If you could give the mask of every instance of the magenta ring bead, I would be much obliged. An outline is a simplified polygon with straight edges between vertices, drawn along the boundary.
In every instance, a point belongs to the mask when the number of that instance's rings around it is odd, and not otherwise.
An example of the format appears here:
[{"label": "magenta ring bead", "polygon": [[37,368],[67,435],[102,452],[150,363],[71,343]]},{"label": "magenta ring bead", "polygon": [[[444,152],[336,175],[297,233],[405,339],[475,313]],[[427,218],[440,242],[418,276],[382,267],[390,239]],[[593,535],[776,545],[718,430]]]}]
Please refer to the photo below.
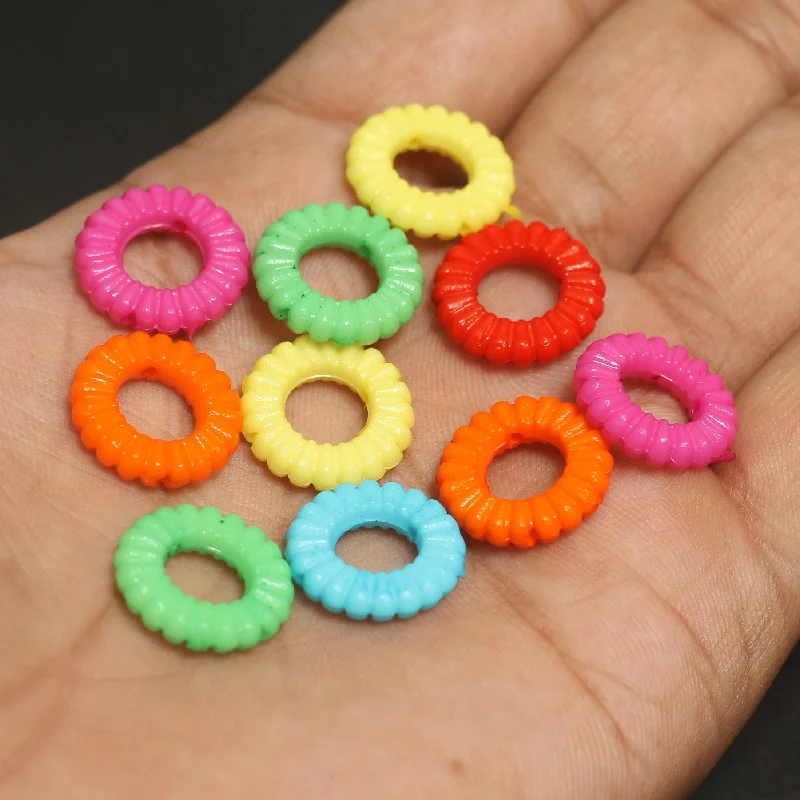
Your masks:
[{"label": "magenta ring bead", "polygon": [[[600,430],[609,445],[619,444],[626,455],[633,458],[643,458],[648,465],[679,470],[704,467],[712,463],[731,460],[736,456],[730,451],[735,438],[738,420],[733,395],[725,389],[723,378],[709,371],[707,362],[692,358],[686,348],[679,346],[670,347],[663,338],[634,334],[616,334],[591,344],[577,361],[574,383],[579,407],[585,412],[589,424]],[[631,400],[621,383],[626,377],[651,381],[670,392],[684,404],[691,418],[689,423],[671,423],[646,412]]]},{"label": "magenta ring bead", "polygon": [[[80,285],[98,309],[105,312],[119,325],[145,331],[157,331],[170,335],[185,330],[190,337],[206,322],[216,320],[238,300],[247,281],[250,256],[243,232],[225,209],[216,205],[206,196],[192,193],[180,186],[170,190],[159,184],[146,189],[132,188],[119,197],[112,197],[88,218],[76,241],[76,266]],[[173,289],[158,289],[135,280],[123,268],[123,253],[128,243],[139,235],[154,231],[163,231],[189,237],[199,246],[203,259],[203,270],[193,281]]]}]

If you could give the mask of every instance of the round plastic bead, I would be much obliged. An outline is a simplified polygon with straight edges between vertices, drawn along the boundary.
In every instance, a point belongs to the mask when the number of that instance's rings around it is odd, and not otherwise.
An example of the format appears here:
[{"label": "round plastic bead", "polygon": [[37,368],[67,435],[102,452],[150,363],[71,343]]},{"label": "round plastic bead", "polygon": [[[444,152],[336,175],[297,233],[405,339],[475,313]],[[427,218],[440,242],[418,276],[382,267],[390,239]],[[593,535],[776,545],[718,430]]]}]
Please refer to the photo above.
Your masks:
[{"label": "round plastic bead", "polygon": [[[574,405],[549,397],[539,399],[523,396],[512,402],[497,402],[489,412],[480,411],[472,417],[469,424],[458,429],[443,453],[437,476],[440,501],[467,534],[496,546],[532,547],[537,541],[548,542],[558,538],[563,531],[570,531],[599,506],[608,487],[613,459],[599,432],[590,429],[584,417]],[[545,443],[555,446],[563,453],[565,469],[552,488],[526,499],[512,500],[496,496],[489,490],[486,477],[489,466],[498,455],[525,443]]]},{"label": "round plastic bead", "polygon": [[[309,598],[320,603],[331,612],[342,613],[355,620],[370,618],[377,621],[412,617],[420,611],[430,609],[453,590],[464,573],[466,546],[457,524],[438,501],[430,499],[417,489],[406,490],[395,482],[381,486],[372,480],[356,485],[342,484],[333,491],[323,492],[303,507],[288,531],[286,554],[294,578]],[[395,530],[408,538],[418,548],[418,555],[412,563],[388,573],[360,570],[344,562],[335,552],[336,543],[347,532],[359,527],[376,527]]]},{"label": "round plastic bead", "polygon": [[[156,330],[171,336],[183,329],[191,336],[205,323],[217,319],[238,300],[247,281],[250,256],[243,233],[227,212],[202,194],[193,195],[182,186],[169,190],[159,184],[144,190],[134,187],[119,197],[112,197],[88,218],[76,241],[76,266],[81,287],[89,296],[92,303],[119,325],[147,331]],[[202,251],[203,271],[190,283],[174,288],[159,289],[143,284],[129,276],[123,265],[123,253],[129,242],[137,236],[156,231],[170,232],[192,239]]]},{"label": "round plastic bead", "polygon": [[[147,486],[163,485],[169,489],[200,482],[223,467],[238,446],[242,423],[239,397],[226,374],[218,369],[210,356],[199,352],[187,341],[174,342],[162,333],[152,336],[140,331],[124,336],[118,335],[92,350],[76,370],[70,394],[73,422],[79,430],[83,444],[94,452],[104,466],[116,468],[117,473],[126,480],[137,479]],[[137,379],[156,380],[178,391],[190,405],[195,417],[195,427],[190,436],[177,440],[154,439],[136,430],[121,412],[117,394],[124,383]]]},{"label": "round plastic bead", "polygon": [[[294,594],[289,567],[276,544],[267,540],[261,528],[247,525],[239,515],[222,515],[217,508],[182,505],[176,508],[164,507],[139,519],[121,538],[114,559],[117,585],[131,611],[140,617],[148,629],[161,633],[167,641],[198,651],[212,650],[221,653],[250,648],[274,636],[289,616]],[[166,560],[177,553],[188,551],[211,555],[237,570],[245,585],[243,597],[228,603],[214,603],[198,600],[182,592],[168,577],[164,568]]]},{"label": "round plastic bead", "polygon": [[[602,313],[605,288],[598,265],[583,244],[571,238],[564,229],[551,230],[539,221],[527,225],[513,219],[503,226],[491,225],[466,237],[457,245],[450,248],[435,275],[432,294],[438,317],[452,340],[461,345],[472,355],[497,363],[531,364],[536,361],[547,362],[574,348],[593,331],[596,321]],[[560,294],[556,305],[542,316],[524,320],[501,318],[487,310],[478,299],[479,284],[490,272],[511,264],[523,264],[546,271],[560,282]]]},{"label": "round plastic bead", "polygon": [[[510,203],[515,187],[512,162],[503,145],[482,123],[474,122],[461,112],[450,112],[439,106],[426,107],[415,104],[402,108],[394,107],[371,117],[353,135],[347,155],[347,177],[360,201],[375,213],[387,217],[394,225],[422,237],[449,239],[479,230],[487,224],[494,222],[505,212],[518,217],[520,212]],[[393,165],[398,154],[418,150],[436,152],[451,158],[463,167],[468,176],[467,186],[451,192],[424,191],[402,179]]]},{"label": "round plastic bead", "polygon": [[[314,204],[289,212],[269,226],[256,248],[253,270],[258,292],[276,318],[285,320],[294,333],[307,333],[316,341],[331,341],[344,346],[355,343],[367,345],[395,334],[413,315],[422,298],[423,275],[416,248],[410,244],[402,230],[392,227],[385,217],[371,215],[362,207],[347,208],[340,203],[332,203],[324,207]],[[311,250],[327,246],[347,249],[366,259],[378,274],[379,287],[371,296],[356,300],[337,300],[312,289],[302,277],[299,270],[300,259]]]},{"label": "round plastic bead", "polygon": [[[692,358],[686,348],[679,346],[672,347],[661,337],[648,338],[640,333],[625,335],[619,333],[592,343],[578,360],[574,380],[578,403],[592,427],[599,428],[609,445],[619,444],[624,453],[632,458],[643,458],[648,465],[679,470],[704,467],[712,463],[732,460],[735,456],[731,451],[735,439],[738,421],[733,395],[726,390],[722,376],[711,373],[705,360]],[[626,377],[651,381],[671,393],[684,404],[691,418],[690,423],[671,423],[646,412],[631,400],[622,383]]]},{"label": "round plastic bead", "polygon": [[[257,362],[253,370],[243,381],[242,409],[244,434],[257,458],[265,462],[272,473],[302,487],[312,485],[319,490],[330,489],[341,483],[357,483],[366,479],[378,479],[399,463],[411,440],[411,430],[414,420],[410,393],[395,366],[387,362],[378,350],[354,345],[339,347],[329,342],[318,343],[303,335],[293,342],[282,342]],[[353,440],[335,445],[308,440],[293,429],[285,415],[285,402],[291,392],[300,385],[317,380],[327,380],[343,384],[359,395],[367,408],[367,423]]]}]

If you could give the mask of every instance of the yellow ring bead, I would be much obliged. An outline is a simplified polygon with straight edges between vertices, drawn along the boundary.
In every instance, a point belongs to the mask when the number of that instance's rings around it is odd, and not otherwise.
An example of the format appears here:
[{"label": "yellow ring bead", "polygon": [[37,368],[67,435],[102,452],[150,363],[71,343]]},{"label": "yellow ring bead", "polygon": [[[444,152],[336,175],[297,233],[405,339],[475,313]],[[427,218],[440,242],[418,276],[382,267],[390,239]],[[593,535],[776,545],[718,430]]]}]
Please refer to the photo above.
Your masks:
[{"label": "yellow ring bead", "polygon": [[[256,458],[265,462],[272,473],[280,477],[288,477],[292,484],[302,487],[312,485],[319,491],[331,489],[342,483],[357,484],[364,480],[377,480],[399,463],[411,440],[411,429],[414,423],[411,396],[396,367],[385,360],[379,350],[355,344],[341,347],[329,342],[316,342],[305,334],[292,342],[282,342],[257,362],[252,372],[244,378],[242,400],[243,432]],[[348,387],[360,396],[367,409],[367,422],[359,434],[350,441],[335,445],[318,443],[307,439],[293,429],[285,415],[285,403],[290,393],[300,385],[319,380],[337,382]]]},{"label": "yellow ring bead", "polygon": [[[394,107],[371,117],[353,135],[347,155],[347,177],[361,203],[377,214],[384,216],[395,226],[425,238],[436,236],[448,240],[478,230],[488,224],[496,222],[504,212],[516,217],[521,214],[510,202],[515,189],[512,162],[500,140],[481,123],[471,121],[463,112],[449,112],[440,106],[425,107],[415,104],[402,108]],[[450,192],[425,191],[404,181],[393,166],[398,153],[418,150],[432,151],[450,157],[462,166],[469,178],[466,187]]]}]

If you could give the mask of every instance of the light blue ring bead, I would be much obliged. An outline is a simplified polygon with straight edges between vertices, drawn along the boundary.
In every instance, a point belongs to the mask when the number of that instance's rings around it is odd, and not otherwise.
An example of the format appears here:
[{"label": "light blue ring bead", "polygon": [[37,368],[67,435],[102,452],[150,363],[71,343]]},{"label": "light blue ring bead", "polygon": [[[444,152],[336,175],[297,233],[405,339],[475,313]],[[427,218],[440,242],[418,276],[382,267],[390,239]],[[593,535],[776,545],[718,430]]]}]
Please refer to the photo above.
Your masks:
[{"label": "light blue ring bead", "polygon": [[[322,492],[302,508],[288,531],[285,555],[295,580],[310,599],[321,603],[328,610],[360,621],[369,617],[377,621],[387,621],[395,617],[407,618],[432,607],[453,590],[464,573],[466,546],[458,525],[440,503],[416,489],[405,490],[399,483],[388,483],[382,486],[374,481],[365,481],[357,485],[343,483],[333,490]],[[388,573],[360,570],[342,560],[335,552],[336,543],[348,531],[365,527],[377,527],[394,530],[406,536],[418,549],[418,555],[412,563]]]}]

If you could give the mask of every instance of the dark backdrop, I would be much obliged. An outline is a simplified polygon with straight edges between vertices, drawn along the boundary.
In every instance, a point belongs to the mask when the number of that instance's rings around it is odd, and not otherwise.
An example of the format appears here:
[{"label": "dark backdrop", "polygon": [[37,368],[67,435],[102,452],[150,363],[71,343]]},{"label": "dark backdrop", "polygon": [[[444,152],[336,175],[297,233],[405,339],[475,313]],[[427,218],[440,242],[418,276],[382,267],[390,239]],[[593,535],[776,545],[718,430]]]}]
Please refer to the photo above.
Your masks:
[{"label": "dark backdrop", "polygon": [[[214,120],[276,67],[342,3],[333,0],[279,1],[227,0],[212,12],[198,3],[163,0],[157,3],[80,2],[43,4],[28,0],[0,0],[0,82],[3,104],[0,114],[0,236],[32,225],[70,203],[109,184],[138,165]],[[800,800],[800,651],[794,652],[754,717],[692,800]]]}]

